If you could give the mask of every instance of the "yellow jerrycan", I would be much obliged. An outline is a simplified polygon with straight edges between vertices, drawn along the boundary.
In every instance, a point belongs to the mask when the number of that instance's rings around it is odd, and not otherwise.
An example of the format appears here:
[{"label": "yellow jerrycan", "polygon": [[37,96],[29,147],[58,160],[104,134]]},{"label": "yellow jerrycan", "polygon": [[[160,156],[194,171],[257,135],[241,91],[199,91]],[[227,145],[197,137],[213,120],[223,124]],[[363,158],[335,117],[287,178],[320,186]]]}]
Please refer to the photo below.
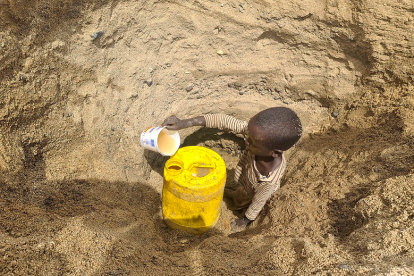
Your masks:
[{"label": "yellow jerrycan", "polygon": [[226,178],[226,166],[224,161],[219,154],[207,148],[196,146],[188,146],[179,149],[166,163],[164,169],[164,177],[162,199],[163,219],[170,228],[175,229],[179,228],[193,234],[202,234],[215,225],[218,220],[220,213],[220,205],[222,200]]}]

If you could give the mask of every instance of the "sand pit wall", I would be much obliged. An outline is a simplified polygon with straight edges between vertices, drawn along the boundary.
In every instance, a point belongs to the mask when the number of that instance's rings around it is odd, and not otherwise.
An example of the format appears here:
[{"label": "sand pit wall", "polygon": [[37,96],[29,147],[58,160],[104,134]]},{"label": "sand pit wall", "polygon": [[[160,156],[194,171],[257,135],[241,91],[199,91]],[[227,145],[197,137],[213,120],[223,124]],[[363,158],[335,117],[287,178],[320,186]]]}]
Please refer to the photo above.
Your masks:
[{"label": "sand pit wall", "polygon": [[[310,3],[283,1],[276,6],[271,2],[261,1],[246,2],[116,1],[1,1],[0,64],[0,153],[2,212],[0,227],[1,250],[6,257],[1,260],[0,267],[5,274],[26,275],[129,275],[147,274],[162,275],[168,268],[169,274],[225,275],[304,275],[314,273],[324,275],[411,273],[413,252],[412,167],[414,160],[412,139],[414,114],[412,48],[413,4],[408,1],[329,1]],[[288,151],[289,165],[281,188],[252,227],[244,233],[231,233],[228,223],[233,214],[225,213],[217,228],[199,238],[165,228],[159,212],[163,165],[166,159],[139,147],[139,134],[145,127],[159,125],[168,116],[188,117],[213,112],[222,112],[247,120],[258,111],[271,106],[286,106],[295,110],[303,120],[304,137],[295,148]],[[183,145],[204,145],[222,154],[231,172],[243,147],[240,138],[215,131],[194,128],[181,131]]]}]

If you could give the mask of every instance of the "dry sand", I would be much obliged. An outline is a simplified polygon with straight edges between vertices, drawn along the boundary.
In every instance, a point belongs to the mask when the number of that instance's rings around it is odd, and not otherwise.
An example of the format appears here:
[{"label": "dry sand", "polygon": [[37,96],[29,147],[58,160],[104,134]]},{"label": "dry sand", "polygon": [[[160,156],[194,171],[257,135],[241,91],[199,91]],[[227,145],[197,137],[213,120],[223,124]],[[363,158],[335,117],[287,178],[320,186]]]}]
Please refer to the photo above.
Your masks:
[{"label": "dry sand", "polygon": [[[342,0],[308,1],[216,1],[26,0],[0,0],[0,275],[391,275],[414,275],[414,142],[414,53],[414,3],[407,0],[346,1]],[[296,111],[303,121],[304,135],[300,142],[287,153],[288,167],[280,188],[255,222],[244,232],[232,233],[228,223],[236,216],[222,204],[222,214],[217,225],[201,237],[165,227],[161,213],[162,169],[167,158],[139,147],[139,135],[145,127],[159,125],[169,114],[184,118],[212,112],[222,112],[247,120],[258,111],[271,106],[286,106]],[[203,145],[222,154],[231,175],[243,144],[239,137],[214,130],[191,128],[180,132],[183,145]]]}]

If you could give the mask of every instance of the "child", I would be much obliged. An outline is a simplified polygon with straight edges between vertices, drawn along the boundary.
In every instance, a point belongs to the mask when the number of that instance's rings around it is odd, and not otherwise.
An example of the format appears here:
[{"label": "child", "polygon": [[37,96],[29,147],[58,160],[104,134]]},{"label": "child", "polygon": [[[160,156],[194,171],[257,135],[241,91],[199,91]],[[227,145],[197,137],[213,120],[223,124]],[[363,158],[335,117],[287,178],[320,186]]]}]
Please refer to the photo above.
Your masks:
[{"label": "child", "polygon": [[233,199],[235,209],[243,209],[247,208],[243,218],[235,219],[231,224],[233,231],[240,231],[247,227],[251,222],[255,220],[267,201],[275,191],[279,188],[281,178],[286,167],[286,161],[282,152],[289,149],[300,139],[302,132],[301,122],[296,113],[288,108],[282,107],[274,107],[262,111],[252,117],[249,122],[243,121],[227,115],[221,114],[209,114],[193,118],[181,120],[174,116],[167,118],[163,124],[167,129],[174,130],[178,130],[193,126],[201,126],[245,134],[245,139],[246,149],[241,156],[235,171],[235,181],[238,185],[235,190],[225,189],[225,197]]}]

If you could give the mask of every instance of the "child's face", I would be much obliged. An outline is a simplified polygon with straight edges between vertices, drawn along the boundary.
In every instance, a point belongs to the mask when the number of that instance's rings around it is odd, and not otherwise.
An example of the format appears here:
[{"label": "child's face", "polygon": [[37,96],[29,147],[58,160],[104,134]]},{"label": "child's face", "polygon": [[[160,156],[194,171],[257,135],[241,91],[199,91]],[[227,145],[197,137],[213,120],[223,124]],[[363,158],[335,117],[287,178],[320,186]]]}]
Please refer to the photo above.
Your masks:
[{"label": "child's face", "polygon": [[250,120],[248,124],[248,136],[245,140],[247,150],[248,150],[253,154],[257,156],[270,157],[270,156],[275,157],[279,155],[273,151],[275,150],[268,149],[268,148],[264,146],[264,144],[266,137],[260,130],[260,128],[255,125],[254,120],[255,120],[255,116],[250,119]]}]

